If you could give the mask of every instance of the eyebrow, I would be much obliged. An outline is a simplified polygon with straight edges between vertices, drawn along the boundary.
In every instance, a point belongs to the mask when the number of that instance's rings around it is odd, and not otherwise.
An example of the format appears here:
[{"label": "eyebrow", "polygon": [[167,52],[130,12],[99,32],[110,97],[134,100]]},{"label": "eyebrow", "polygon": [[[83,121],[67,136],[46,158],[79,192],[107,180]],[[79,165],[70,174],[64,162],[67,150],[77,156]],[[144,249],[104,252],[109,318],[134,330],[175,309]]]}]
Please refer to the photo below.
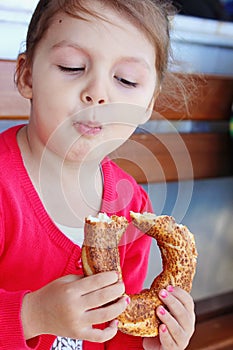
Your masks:
[{"label": "eyebrow", "polygon": [[142,65],[148,70],[150,70],[150,66],[149,65],[145,59],[141,57],[134,57],[128,56],[130,57],[123,57],[118,61],[123,61],[129,63],[134,63]]},{"label": "eyebrow", "polygon": [[75,49],[78,50],[83,50],[78,44],[72,41],[63,40],[55,44],[51,47],[51,50],[58,48],[70,47]]},{"label": "eyebrow", "polygon": [[[65,47],[76,49],[74,50],[85,52],[85,51],[78,43],[71,41],[65,40],[63,40],[55,44],[51,47],[51,50],[59,48],[67,48]],[[130,57],[125,56],[127,57],[122,57],[117,61],[119,62],[123,61],[121,62],[134,63],[139,64],[145,67],[146,69],[150,71],[150,66],[147,62],[143,57],[136,57],[128,56]]]}]

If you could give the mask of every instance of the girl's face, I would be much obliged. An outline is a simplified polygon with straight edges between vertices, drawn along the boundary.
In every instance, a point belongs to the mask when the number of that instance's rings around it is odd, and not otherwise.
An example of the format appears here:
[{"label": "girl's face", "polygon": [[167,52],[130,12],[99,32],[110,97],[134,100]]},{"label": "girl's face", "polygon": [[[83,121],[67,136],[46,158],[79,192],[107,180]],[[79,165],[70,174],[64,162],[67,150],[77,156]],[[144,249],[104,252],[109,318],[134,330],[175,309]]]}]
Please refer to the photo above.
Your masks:
[{"label": "girl's face", "polygon": [[[104,15],[108,22],[85,14],[87,21],[74,18],[63,13],[56,15],[49,29],[37,46],[30,72],[30,80],[27,74],[28,85],[26,97],[32,100],[31,117],[29,123],[29,129],[35,140],[48,147],[60,156],[73,161],[80,161],[87,157],[102,158],[125,141],[133,132],[138,125],[146,121],[149,117],[148,108],[152,106],[154,93],[156,88],[155,53],[154,47],[140,30],[125,18],[121,17],[109,8],[101,8],[101,5],[95,2],[95,9]],[[23,90],[21,95],[25,95]]]}]

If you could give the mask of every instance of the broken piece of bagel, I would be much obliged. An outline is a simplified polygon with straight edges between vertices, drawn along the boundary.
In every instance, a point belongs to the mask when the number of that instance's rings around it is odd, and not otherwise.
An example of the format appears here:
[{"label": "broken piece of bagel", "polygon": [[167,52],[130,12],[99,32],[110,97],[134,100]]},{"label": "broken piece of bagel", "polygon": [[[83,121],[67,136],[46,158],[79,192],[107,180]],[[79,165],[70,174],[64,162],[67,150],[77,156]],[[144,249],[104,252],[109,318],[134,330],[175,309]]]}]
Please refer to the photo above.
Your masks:
[{"label": "broken piece of bagel", "polygon": [[[145,290],[138,294],[130,295],[131,301],[129,305],[126,309],[118,318],[119,323],[118,327],[122,332],[136,336],[147,337],[152,337],[158,335],[158,327],[161,321],[156,317],[155,310],[162,302],[158,296],[158,291],[170,285],[178,286],[189,292],[191,291],[193,278],[195,274],[197,255],[193,234],[189,231],[187,227],[176,223],[173,217],[165,215],[160,216],[150,213],[138,213],[130,212],[133,224],[142,232],[156,239],[161,255],[163,266],[163,270],[153,281],[150,288]],[[82,248],[82,255],[83,267],[85,275],[111,270],[115,270],[121,273],[118,246],[121,237],[127,227],[128,223],[124,217],[113,216],[110,218],[105,214],[99,214],[98,218],[87,218],[85,225],[85,235],[84,244]]]},{"label": "broken piece of bagel", "polygon": [[118,246],[120,240],[128,225],[127,218],[115,216],[109,217],[105,213],[101,213],[96,217],[92,217],[90,216],[85,219],[84,236],[84,240],[82,248],[82,259],[84,274],[89,275],[107,271],[118,271],[120,279],[121,277],[121,273],[120,260]]}]

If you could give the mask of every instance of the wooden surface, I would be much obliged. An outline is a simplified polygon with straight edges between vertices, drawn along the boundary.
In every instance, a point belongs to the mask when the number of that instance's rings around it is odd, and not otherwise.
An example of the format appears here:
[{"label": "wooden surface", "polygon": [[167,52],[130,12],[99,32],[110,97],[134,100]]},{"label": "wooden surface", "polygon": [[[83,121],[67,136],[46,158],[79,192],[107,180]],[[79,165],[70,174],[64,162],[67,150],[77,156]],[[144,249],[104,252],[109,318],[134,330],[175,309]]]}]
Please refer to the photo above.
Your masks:
[{"label": "wooden surface", "polygon": [[228,314],[217,317],[196,325],[196,330],[191,340],[187,350],[226,350],[233,349],[233,313]]},{"label": "wooden surface", "polygon": [[[166,89],[157,100],[155,106],[155,110],[152,116],[152,119],[159,119],[160,114],[170,120],[183,120],[187,119],[196,120],[228,120],[231,113],[233,98],[233,77],[208,75],[202,77],[191,74],[185,74],[185,85],[189,85],[189,81],[193,81],[190,87],[186,86],[189,98],[188,100],[187,107],[180,108],[179,105],[181,98],[176,102],[172,101],[175,99],[171,96],[166,98]],[[172,105],[178,105],[176,110],[169,108],[170,103]]]},{"label": "wooden surface", "polygon": [[[202,323],[200,322],[206,321],[215,317],[221,316],[229,313],[233,313],[233,291],[229,291],[229,292],[222,294],[217,295],[210,298],[203,299],[196,302],[195,307],[197,322]],[[232,324],[232,331],[233,329],[233,322]]]},{"label": "wooden surface", "polygon": [[[183,180],[232,175],[232,141],[227,133],[161,134],[149,134],[142,133],[133,135],[130,140],[114,153],[112,157],[122,168],[128,172],[140,183]],[[210,76],[205,76],[205,79],[191,75],[186,75],[186,79],[194,80],[196,85],[192,98],[192,103],[189,107],[189,114],[185,108],[176,111],[168,108],[173,96],[167,97],[166,90],[162,93],[155,105],[155,109],[152,116],[152,120],[164,118],[172,120],[183,120],[183,119],[216,121],[229,120],[230,116],[233,97],[233,78]],[[20,96],[14,83],[15,61],[0,61],[0,119],[28,119],[30,108],[30,102]]]},{"label": "wooden surface", "polygon": [[[167,96],[166,86],[162,91],[161,96],[157,99],[152,119],[159,119],[163,117],[170,120],[181,120],[185,119],[200,120],[221,120],[229,118],[233,97],[233,78],[230,78],[222,76],[207,76],[201,77],[190,74],[185,75],[185,86],[187,82],[192,81],[191,88],[193,90],[190,95],[190,99],[189,114],[186,108],[178,108],[178,110],[171,109],[167,106],[177,104],[174,100],[173,95]],[[0,116],[7,118],[28,117],[30,104],[20,96],[14,83],[14,77],[16,64],[15,61],[0,60]]]},{"label": "wooden surface", "polygon": [[117,164],[122,167],[141,183],[145,183],[167,181],[173,181],[174,179],[185,180],[194,178],[196,179],[223,176],[226,176],[232,173],[231,150],[231,143],[229,135],[225,134],[212,133],[204,134],[173,134],[138,135],[136,134],[115,152],[111,156]]},{"label": "wooden surface", "polygon": [[191,340],[187,350],[233,350],[233,291],[202,300],[196,302],[196,327],[195,332]]},{"label": "wooden surface", "polygon": [[14,82],[15,65],[14,61],[0,61],[0,114],[1,118],[17,119],[18,118],[23,119],[21,117],[28,118],[30,110],[30,105],[29,101],[25,99],[19,94]]}]

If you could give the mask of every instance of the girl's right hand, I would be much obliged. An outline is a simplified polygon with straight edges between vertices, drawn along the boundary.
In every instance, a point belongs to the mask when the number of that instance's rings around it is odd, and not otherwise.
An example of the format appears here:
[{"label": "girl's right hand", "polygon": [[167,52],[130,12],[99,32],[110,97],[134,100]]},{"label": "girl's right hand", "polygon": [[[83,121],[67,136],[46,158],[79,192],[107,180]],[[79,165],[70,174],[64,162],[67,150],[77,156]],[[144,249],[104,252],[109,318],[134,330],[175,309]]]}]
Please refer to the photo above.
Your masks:
[{"label": "girl's right hand", "polygon": [[125,310],[129,300],[127,296],[122,296],[125,290],[123,282],[118,280],[118,276],[117,272],[112,271],[101,273],[87,277],[83,277],[74,275],[69,275],[58,279],[50,283],[37,291],[26,294],[23,301],[21,318],[26,341],[38,335],[49,334],[77,339],[88,340],[94,342],[104,342],[112,338],[117,333],[117,321],[112,321],[106,329],[102,330],[91,327],[94,325],[104,323],[115,319],[121,313]]}]

